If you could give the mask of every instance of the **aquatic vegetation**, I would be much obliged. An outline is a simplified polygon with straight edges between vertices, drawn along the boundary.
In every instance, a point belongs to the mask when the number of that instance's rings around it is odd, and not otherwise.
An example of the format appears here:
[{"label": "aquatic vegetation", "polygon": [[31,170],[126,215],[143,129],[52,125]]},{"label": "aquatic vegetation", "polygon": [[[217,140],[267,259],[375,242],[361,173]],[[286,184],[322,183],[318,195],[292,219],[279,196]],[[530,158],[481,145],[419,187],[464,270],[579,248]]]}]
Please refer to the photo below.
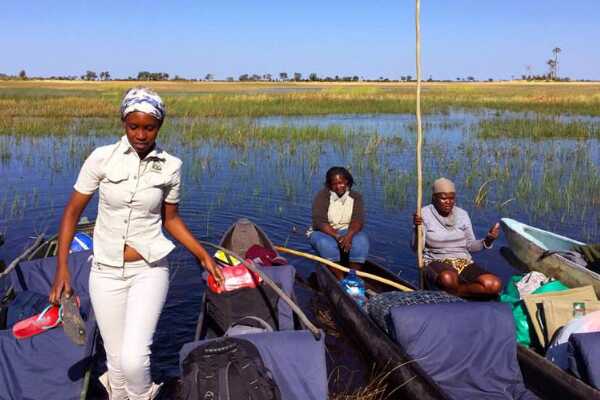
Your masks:
[{"label": "aquatic vegetation", "polygon": [[[387,367],[382,371],[373,368],[369,378],[365,386],[354,390],[349,393],[335,393],[329,396],[329,400],[384,400],[394,398],[394,393],[397,392],[400,387],[390,387],[387,378],[394,370],[411,362],[411,361],[394,366],[391,365]],[[330,380],[336,381],[341,380],[340,371],[333,371],[330,375]],[[410,380],[403,384],[403,385],[409,382]]]},{"label": "aquatic vegetation", "polygon": [[476,207],[481,207],[485,205],[485,202],[489,191],[489,187],[487,186],[495,179],[490,179],[486,181],[479,187],[474,199],[474,203]]},{"label": "aquatic vegetation", "polygon": [[533,118],[502,118],[484,119],[474,124],[470,129],[478,137],[482,139],[523,138],[530,138],[536,140],[554,138],[572,138],[581,139],[600,138],[600,121],[588,121],[574,120],[566,121],[560,118],[551,118],[539,116]]},{"label": "aquatic vegetation", "polygon": [[[411,111],[413,100],[410,84],[379,86],[359,85],[289,85],[305,91],[260,92],[277,85],[235,85],[213,85],[161,83],[156,88],[166,96],[170,115],[161,131],[161,145],[184,160],[183,191],[187,204],[193,200],[202,235],[209,236],[219,232],[221,221],[232,214],[256,215],[269,220],[273,218],[299,226],[307,226],[313,194],[322,186],[322,176],[331,165],[349,166],[368,205],[369,218],[381,221],[390,214],[412,214],[415,201],[413,118],[405,115],[395,119],[383,115],[380,123],[355,125],[353,121],[376,120],[381,112]],[[430,115],[425,119],[424,176],[425,199],[430,198],[429,186],[436,177],[445,176],[454,180],[460,189],[459,205],[489,218],[511,216],[548,229],[566,233],[583,240],[599,240],[600,173],[599,118],[567,116],[565,112],[594,115],[587,106],[600,104],[595,85],[426,85]],[[0,218],[5,225],[32,211],[46,217],[45,224],[58,218],[80,165],[95,146],[116,142],[122,128],[116,115],[119,98],[128,82],[77,86],[19,86],[8,88],[0,81],[0,112],[0,175],[12,184],[0,191]],[[376,113],[345,119],[351,123],[328,123],[315,117],[304,124],[301,119],[272,118],[267,124],[253,115],[291,115],[308,112],[320,114],[334,111],[343,113],[360,111]],[[504,112],[526,102],[551,104],[542,114]],[[453,98],[456,106],[467,101],[474,112],[444,114]],[[488,226],[484,218],[473,222]],[[537,106],[528,105],[522,110],[534,110]],[[31,187],[40,188],[30,195]],[[486,103],[487,109],[476,108]]]},{"label": "aquatic vegetation", "polygon": [[[146,82],[162,94],[168,106],[168,114],[172,117],[186,118],[195,117],[252,117],[274,115],[299,115],[413,113],[415,107],[413,83],[268,83]],[[0,85],[0,134],[55,135],[93,133],[98,135],[107,134],[118,129],[119,121],[113,116],[118,115],[119,100],[123,92],[136,83],[124,81],[118,82],[2,81]],[[534,83],[512,84],[446,84],[434,83],[424,85],[423,108],[424,113],[448,115],[451,110],[466,109],[476,112],[483,110],[496,110],[496,116],[501,117],[503,111],[531,111],[546,115],[600,115],[599,84],[546,84]],[[451,125],[457,122],[446,121],[439,123]]]}]

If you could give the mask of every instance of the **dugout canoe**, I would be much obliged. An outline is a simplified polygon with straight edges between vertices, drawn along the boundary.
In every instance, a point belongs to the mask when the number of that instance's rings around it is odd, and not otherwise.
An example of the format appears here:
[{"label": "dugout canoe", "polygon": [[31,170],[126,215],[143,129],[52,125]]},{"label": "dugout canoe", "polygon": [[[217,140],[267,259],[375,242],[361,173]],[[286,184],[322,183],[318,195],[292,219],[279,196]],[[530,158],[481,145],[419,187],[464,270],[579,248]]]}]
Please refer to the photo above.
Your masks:
[{"label": "dugout canoe", "polygon": [[[271,380],[278,388],[281,399],[300,400],[319,400],[328,398],[328,382],[325,340],[325,335],[313,325],[295,302],[295,267],[291,264],[267,266],[255,265],[256,271],[260,272],[263,282],[255,288],[244,288],[221,294],[213,294],[208,287],[204,294],[197,324],[195,340],[185,344],[180,352],[180,363],[183,381],[182,393],[187,393],[186,387],[192,387],[186,375],[200,359],[213,358],[220,351],[210,350],[230,346],[231,339],[243,339],[253,344],[258,349]],[[279,256],[272,242],[262,229],[247,219],[243,218],[232,225],[220,240],[221,251],[225,250],[240,260],[252,246],[257,245]],[[187,398],[213,399],[213,393],[204,389]],[[213,376],[218,371],[209,371]],[[219,385],[224,384],[219,377]],[[268,285],[267,278],[273,282]],[[243,330],[235,332],[236,327]],[[220,386],[220,391],[227,391]]]},{"label": "dugout canoe", "polygon": [[[376,363],[377,367],[383,370],[397,367],[388,376],[389,387],[398,389],[394,394],[394,398],[418,399],[423,398],[449,398],[439,386],[419,367],[418,362],[410,358],[402,347],[391,339],[375,322],[367,313],[363,311],[341,287],[330,270],[320,264],[316,271],[320,289],[327,295],[332,307],[336,310],[336,318],[341,329],[356,340],[357,344],[363,348],[368,356]],[[583,400],[600,399],[600,391],[562,370],[531,349],[517,344],[517,357],[526,387],[542,399],[566,399]],[[382,276],[401,284],[413,287],[409,282],[404,281],[387,269],[373,262],[366,261],[364,271]],[[373,285],[367,281],[367,288],[376,292],[391,291],[382,284]]]},{"label": "dugout canoe", "polygon": [[[388,391],[394,391],[391,398],[414,399],[449,399],[449,397],[431,378],[406,352],[403,348],[391,340],[359,306],[341,288],[332,272],[320,264],[316,271],[319,288],[328,298],[335,313],[338,326],[362,348],[364,352],[374,363],[379,371],[387,374]],[[362,271],[372,273],[409,287],[415,289],[411,283],[404,281],[388,270],[381,267],[367,260]],[[367,287],[369,291],[379,292],[389,290],[386,285],[376,282],[367,282]]]},{"label": "dugout canoe", "polygon": [[600,274],[593,271],[565,257],[563,252],[572,251],[574,246],[585,245],[585,243],[545,230],[530,226],[510,218],[501,218],[501,225],[510,249],[517,259],[531,271],[538,271],[561,281],[570,287],[577,287],[589,285],[593,285],[596,295],[600,297]]},{"label": "dugout canoe", "polygon": [[[69,376],[70,379],[81,381],[81,384],[77,398],[91,400],[104,400],[110,398],[107,394],[98,379],[99,374],[106,370],[102,367],[103,359],[102,355],[98,360],[96,354],[93,354],[89,357],[85,358],[85,376],[81,377],[75,376]],[[10,273],[20,277],[23,274],[20,272],[21,262],[52,258],[56,256],[58,249],[58,234],[53,234],[49,236],[41,235],[32,246],[27,249],[19,256],[14,261],[20,260],[15,266]],[[167,379],[164,383],[163,387],[156,398],[156,400],[160,400],[176,398],[177,394],[177,379]],[[93,236],[95,222],[90,222],[84,218],[76,227],[76,232],[82,232]],[[42,376],[40,379],[47,386],[52,386],[48,390],[56,396],[61,396],[62,391],[57,391],[56,386],[56,382],[49,380]],[[11,398],[20,399],[21,397],[6,396],[4,391],[8,391],[10,384],[5,387],[0,388],[0,399]],[[94,342],[100,337],[96,327],[93,329],[88,329],[87,334],[94,338]],[[8,296],[16,290],[11,284],[3,296]],[[36,388],[37,394],[47,393],[38,385]],[[46,278],[40,278],[36,281],[42,281]],[[31,368],[31,365],[28,364],[24,367]],[[5,278],[10,280],[9,275]],[[58,365],[53,367],[58,369]],[[30,361],[31,364],[36,361]]]}]

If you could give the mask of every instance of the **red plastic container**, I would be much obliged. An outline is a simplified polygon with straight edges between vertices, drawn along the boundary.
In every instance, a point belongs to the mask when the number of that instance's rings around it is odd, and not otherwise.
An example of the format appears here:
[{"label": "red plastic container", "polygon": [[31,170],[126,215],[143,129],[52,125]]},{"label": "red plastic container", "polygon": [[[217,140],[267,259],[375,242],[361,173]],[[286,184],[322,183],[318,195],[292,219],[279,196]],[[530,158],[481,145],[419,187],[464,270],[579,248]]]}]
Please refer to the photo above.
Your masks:
[{"label": "red plastic container", "polygon": [[233,291],[242,288],[255,288],[262,280],[259,275],[249,270],[246,266],[247,260],[244,263],[233,266],[218,264],[223,267],[221,269],[225,281],[223,286],[219,286],[213,276],[209,273],[207,283],[210,290],[215,293],[220,293]]}]

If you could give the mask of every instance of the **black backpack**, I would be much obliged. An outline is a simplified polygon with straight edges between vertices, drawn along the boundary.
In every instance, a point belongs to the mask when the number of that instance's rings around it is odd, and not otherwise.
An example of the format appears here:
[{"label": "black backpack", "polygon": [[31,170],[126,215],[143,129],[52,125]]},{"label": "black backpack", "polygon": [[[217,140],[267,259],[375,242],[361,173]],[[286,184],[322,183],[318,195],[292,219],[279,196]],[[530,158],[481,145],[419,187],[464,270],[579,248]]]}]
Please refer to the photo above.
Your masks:
[{"label": "black backpack", "polygon": [[213,341],[198,347],[189,353],[183,362],[182,393],[184,400],[281,400],[281,393],[271,376],[271,372],[265,366],[255,346],[249,341],[237,338],[228,337]]}]

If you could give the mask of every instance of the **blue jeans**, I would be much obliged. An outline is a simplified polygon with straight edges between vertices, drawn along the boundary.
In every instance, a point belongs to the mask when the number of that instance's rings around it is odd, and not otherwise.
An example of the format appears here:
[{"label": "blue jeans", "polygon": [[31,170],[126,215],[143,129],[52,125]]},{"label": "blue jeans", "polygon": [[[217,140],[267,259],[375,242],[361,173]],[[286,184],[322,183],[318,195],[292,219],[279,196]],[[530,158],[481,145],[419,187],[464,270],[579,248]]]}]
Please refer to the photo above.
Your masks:
[{"label": "blue jeans", "polygon": [[[340,249],[334,237],[319,231],[313,231],[310,236],[310,241],[313,248],[318,252],[320,256],[334,262],[339,262],[340,258]],[[369,242],[367,234],[363,231],[360,231],[353,236],[351,249],[349,253],[349,261],[355,263],[363,263],[365,262],[369,252]],[[337,232],[342,235],[346,234],[348,230],[341,230]]]}]

